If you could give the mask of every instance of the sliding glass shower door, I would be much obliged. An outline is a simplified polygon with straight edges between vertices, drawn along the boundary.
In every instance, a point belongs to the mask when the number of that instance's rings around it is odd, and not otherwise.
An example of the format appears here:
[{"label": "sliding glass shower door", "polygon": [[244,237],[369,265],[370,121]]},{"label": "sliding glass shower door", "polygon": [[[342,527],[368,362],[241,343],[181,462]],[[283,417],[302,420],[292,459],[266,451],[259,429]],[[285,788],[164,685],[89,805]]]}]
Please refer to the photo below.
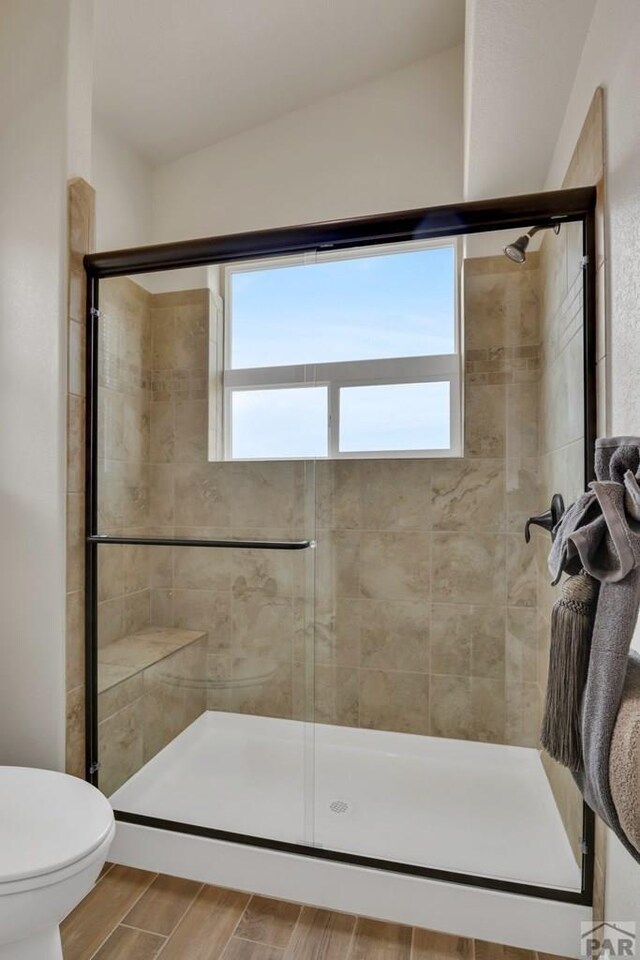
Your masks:
[{"label": "sliding glass shower door", "polygon": [[386,869],[563,899],[581,897],[584,825],[581,800],[569,774],[540,752],[538,737],[545,690],[550,611],[556,596],[546,574],[547,534],[536,528],[531,544],[523,538],[526,519],[545,510],[556,492],[569,504],[584,487],[586,452],[583,225],[564,221],[559,234],[543,229],[520,264],[503,255],[515,231],[361,246],[341,251],[316,250],[155,275],[103,277],[92,321],[95,331],[95,515],[89,541],[88,586],[96,617],[87,648],[94,713],[90,736],[90,770],[123,820]]},{"label": "sliding glass shower door", "polygon": [[148,818],[202,825],[209,829],[297,844],[310,841],[310,816],[307,809],[310,745],[305,719],[312,716],[315,489],[313,462],[228,462],[208,459],[215,417],[210,415],[208,359],[216,329],[210,291],[192,290],[155,294],[130,278],[118,278],[101,284],[99,417],[100,431],[98,503],[98,731],[101,785],[118,810]]},{"label": "sliding glass shower door", "polygon": [[558,234],[550,230],[520,264],[502,253],[513,233],[468,237],[460,261],[460,351],[464,358],[463,382],[464,436],[462,456],[334,460],[317,465],[317,564],[315,638],[315,842],[322,847],[362,857],[508,882],[578,890],[581,883],[582,801],[570,775],[538,750],[546,679],[550,610],[558,592],[547,585],[548,534],[535,527],[531,544],[524,541],[526,519],[547,509],[555,492],[570,504],[585,484],[582,226],[567,223]]}]

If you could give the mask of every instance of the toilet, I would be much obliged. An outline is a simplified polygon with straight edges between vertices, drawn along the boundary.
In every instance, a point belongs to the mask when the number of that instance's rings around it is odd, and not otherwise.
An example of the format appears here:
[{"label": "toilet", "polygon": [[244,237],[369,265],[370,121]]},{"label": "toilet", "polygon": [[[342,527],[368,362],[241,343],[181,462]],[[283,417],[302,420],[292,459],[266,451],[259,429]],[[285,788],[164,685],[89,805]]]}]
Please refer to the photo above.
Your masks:
[{"label": "toilet", "polygon": [[63,960],[59,924],[90,891],[103,866],[115,832],[115,822],[110,804],[98,790],[80,779],[52,771],[19,767],[0,766],[0,960]]}]

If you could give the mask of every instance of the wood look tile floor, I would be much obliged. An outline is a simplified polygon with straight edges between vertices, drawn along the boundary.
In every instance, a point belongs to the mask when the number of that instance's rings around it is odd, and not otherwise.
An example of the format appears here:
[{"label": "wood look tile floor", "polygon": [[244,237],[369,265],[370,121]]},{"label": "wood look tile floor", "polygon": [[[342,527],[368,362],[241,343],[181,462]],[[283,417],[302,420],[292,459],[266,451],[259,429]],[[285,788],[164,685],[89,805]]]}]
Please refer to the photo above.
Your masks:
[{"label": "wood look tile floor", "polygon": [[556,960],[548,955],[482,942],[271,899],[116,865],[107,866],[92,892],[62,924],[63,960]]}]

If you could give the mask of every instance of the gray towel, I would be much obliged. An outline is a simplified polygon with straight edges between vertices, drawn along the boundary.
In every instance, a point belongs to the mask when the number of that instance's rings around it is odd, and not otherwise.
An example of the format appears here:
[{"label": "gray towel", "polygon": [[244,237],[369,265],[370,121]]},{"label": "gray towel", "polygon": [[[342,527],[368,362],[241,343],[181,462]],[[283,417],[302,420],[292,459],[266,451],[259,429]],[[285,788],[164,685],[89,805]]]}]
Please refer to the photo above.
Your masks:
[{"label": "gray towel", "polygon": [[565,514],[556,529],[548,564],[555,583],[563,572],[573,574],[583,568],[601,583],[592,638],[588,672],[582,702],[582,741],[584,769],[573,775],[590,807],[608,824],[639,863],[640,855],[621,827],[611,793],[609,778],[609,765],[611,740],[624,686],[630,647],[640,605],[640,439],[632,436],[597,440],[596,445],[596,481],[590,484],[590,488]]},{"label": "gray towel", "polygon": [[640,659],[631,651],[622,698],[611,741],[609,776],[612,796],[620,824],[628,839],[635,849],[640,849],[640,805],[638,801],[640,794]]}]

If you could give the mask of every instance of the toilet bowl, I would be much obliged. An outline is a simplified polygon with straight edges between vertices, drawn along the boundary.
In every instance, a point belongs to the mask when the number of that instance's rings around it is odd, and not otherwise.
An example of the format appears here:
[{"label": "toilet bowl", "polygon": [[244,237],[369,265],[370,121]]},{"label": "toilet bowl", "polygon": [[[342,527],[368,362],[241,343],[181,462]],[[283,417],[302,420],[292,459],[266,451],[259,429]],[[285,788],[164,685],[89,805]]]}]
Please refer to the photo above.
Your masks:
[{"label": "toilet bowl", "polygon": [[59,924],[90,891],[102,868],[115,832],[115,822],[110,804],[98,790],[81,780],[64,774],[38,769],[0,766],[0,960],[62,960]]}]

